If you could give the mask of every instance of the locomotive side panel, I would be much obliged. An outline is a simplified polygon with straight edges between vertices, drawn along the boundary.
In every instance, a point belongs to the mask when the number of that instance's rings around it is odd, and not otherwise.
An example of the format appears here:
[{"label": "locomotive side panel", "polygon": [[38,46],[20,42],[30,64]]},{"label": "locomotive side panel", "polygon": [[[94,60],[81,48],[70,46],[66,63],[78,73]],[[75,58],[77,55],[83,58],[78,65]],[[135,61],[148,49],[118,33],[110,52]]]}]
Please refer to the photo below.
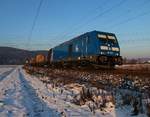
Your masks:
[{"label": "locomotive side panel", "polygon": [[[53,49],[54,57],[54,61],[61,61],[62,60],[67,61],[69,59],[73,59],[74,58],[75,60],[76,57],[81,55],[81,53],[80,48],[79,48],[81,44],[80,41],[77,40],[80,38],[76,38],[72,40],[59,45],[60,46],[58,46],[54,48]],[[76,45],[77,43],[78,47]],[[79,49],[78,50],[78,51],[75,50]]]}]

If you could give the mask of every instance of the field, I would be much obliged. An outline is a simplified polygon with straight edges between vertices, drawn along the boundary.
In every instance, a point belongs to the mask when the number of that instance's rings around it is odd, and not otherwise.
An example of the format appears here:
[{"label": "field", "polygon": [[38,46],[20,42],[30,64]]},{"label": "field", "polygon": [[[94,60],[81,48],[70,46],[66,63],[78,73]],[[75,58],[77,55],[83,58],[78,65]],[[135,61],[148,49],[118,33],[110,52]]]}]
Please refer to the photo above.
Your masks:
[{"label": "field", "polygon": [[29,67],[25,69],[22,69],[22,66],[0,66],[0,116],[5,117],[9,116],[14,117],[53,117],[57,116],[68,117],[76,116],[85,117],[128,117],[132,116],[141,117],[147,117],[147,113],[149,112],[149,83],[150,85],[149,77],[150,79],[149,65],[143,65],[142,69],[135,69],[137,68],[141,68],[141,65],[135,65],[134,70],[131,64],[126,66],[118,67],[114,70],[88,70],[82,69],[78,70],[42,68]]}]

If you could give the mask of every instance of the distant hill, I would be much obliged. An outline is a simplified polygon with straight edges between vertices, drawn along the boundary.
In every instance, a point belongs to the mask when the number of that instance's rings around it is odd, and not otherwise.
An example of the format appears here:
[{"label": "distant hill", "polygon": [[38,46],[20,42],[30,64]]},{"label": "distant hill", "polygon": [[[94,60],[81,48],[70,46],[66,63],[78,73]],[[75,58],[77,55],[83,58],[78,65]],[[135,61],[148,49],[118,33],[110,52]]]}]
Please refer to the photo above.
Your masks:
[{"label": "distant hill", "polygon": [[12,64],[10,65],[17,64],[24,64],[26,59],[29,58],[33,57],[37,54],[42,54],[47,55],[48,51],[41,51],[43,50],[39,51],[29,51],[21,49],[14,48],[10,47],[0,47],[0,65],[7,65]]}]

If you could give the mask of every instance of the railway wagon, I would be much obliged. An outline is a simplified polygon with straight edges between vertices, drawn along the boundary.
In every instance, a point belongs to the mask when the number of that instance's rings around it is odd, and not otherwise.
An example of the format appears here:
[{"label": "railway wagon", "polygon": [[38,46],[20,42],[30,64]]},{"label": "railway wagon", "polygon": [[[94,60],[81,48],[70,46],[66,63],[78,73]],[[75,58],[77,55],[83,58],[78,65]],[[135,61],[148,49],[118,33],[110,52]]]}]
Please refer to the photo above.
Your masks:
[{"label": "railway wagon", "polygon": [[42,63],[46,61],[46,57],[42,54],[37,54],[39,55],[36,55],[35,59],[36,63]]},{"label": "railway wagon", "polygon": [[36,65],[41,66],[47,63],[45,62],[47,61],[46,58],[46,56],[42,54],[37,54],[35,57],[35,59]]},{"label": "railway wagon", "polygon": [[89,64],[93,64],[102,65],[106,66],[107,65],[111,66],[118,65],[122,64],[122,58],[120,55],[120,49],[117,38],[116,38],[115,34],[106,32],[96,31],[91,31],[76,37],[59,45],[55,47],[50,49],[48,56],[48,58],[49,62],[54,63],[64,63],[62,64],[69,63],[81,64],[83,65],[88,63]]},{"label": "railway wagon", "polygon": [[37,66],[43,66],[47,64],[47,59],[45,55],[41,54],[37,54],[36,56],[26,60],[26,65]]}]

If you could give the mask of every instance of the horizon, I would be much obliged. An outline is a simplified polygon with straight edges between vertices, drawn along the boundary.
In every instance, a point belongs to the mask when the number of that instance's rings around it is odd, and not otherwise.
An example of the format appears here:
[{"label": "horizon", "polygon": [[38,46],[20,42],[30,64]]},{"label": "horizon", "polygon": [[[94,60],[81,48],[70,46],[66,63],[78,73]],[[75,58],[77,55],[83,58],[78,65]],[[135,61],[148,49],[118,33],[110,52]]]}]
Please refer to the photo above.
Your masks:
[{"label": "horizon", "polygon": [[[26,49],[13,47],[5,46],[0,46],[0,49],[2,47],[6,48],[10,48],[17,49],[25,51],[48,51],[50,50],[42,49],[38,49],[40,50],[36,49],[30,50]],[[135,57],[122,56],[123,58],[124,60],[124,58],[131,59],[141,59],[146,58],[150,59],[150,56],[140,57],[141,56],[137,57],[139,56]]]}]

